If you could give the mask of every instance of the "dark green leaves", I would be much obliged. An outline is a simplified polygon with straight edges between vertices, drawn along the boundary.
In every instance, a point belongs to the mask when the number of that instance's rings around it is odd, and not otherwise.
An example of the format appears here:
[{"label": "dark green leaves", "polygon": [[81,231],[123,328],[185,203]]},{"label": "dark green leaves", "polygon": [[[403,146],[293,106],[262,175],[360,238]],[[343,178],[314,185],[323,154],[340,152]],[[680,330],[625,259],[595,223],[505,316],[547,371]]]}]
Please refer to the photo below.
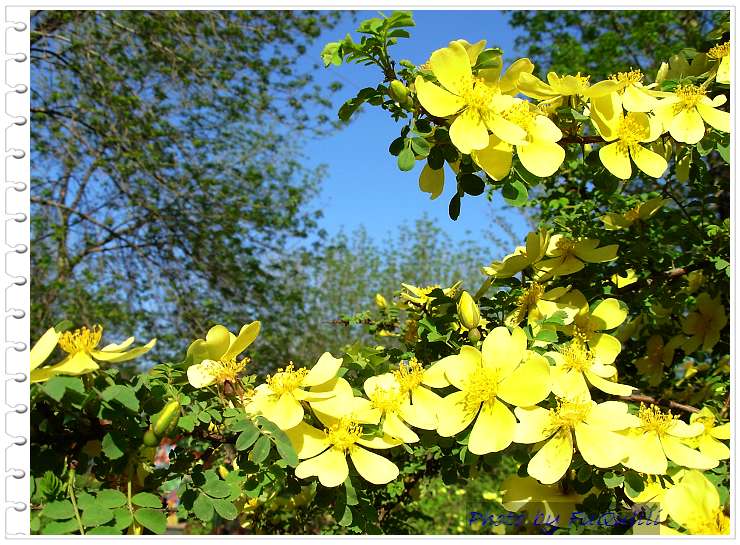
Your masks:
[{"label": "dark green leaves", "polygon": [[258,464],[262,463],[269,455],[271,444],[269,438],[265,436],[261,436],[257,441],[254,446],[249,456],[250,460]]},{"label": "dark green leaves", "polygon": [[46,517],[56,520],[63,520],[71,518],[74,516],[74,511],[73,506],[69,500],[65,500],[63,501],[58,501],[47,504],[42,511],[41,514]]},{"label": "dark green leaves", "polygon": [[122,385],[112,385],[105,389],[101,394],[102,399],[109,402],[114,402],[134,412],[139,412],[139,403],[135,392],[131,387]]},{"label": "dark green leaves", "polygon": [[519,207],[525,205],[528,199],[528,192],[526,187],[520,180],[516,180],[504,184],[502,188],[502,195],[508,204]]},{"label": "dark green leaves", "polygon": [[141,509],[137,509],[134,513],[134,517],[137,522],[149,530],[157,534],[163,534],[166,530],[166,517],[163,511],[156,509],[143,508]]},{"label": "dark green leaves", "polygon": [[65,394],[68,390],[82,394],[85,392],[83,383],[80,378],[76,377],[62,376],[56,376],[51,378],[43,384],[43,389],[46,394],[57,402],[61,401]]},{"label": "dark green leaves", "polygon": [[464,192],[470,195],[475,196],[481,195],[485,189],[485,181],[475,174],[466,174],[458,175],[458,181]]},{"label": "dark green leaves", "polygon": [[115,460],[123,456],[125,448],[125,442],[121,435],[117,433],[112,433],[108,432],[103,438],[102,443],[102,451],[110,460]]},{"label": "dark green leaves", "polygon": [[140,507],[155,508],[162,508],[162,502],[161,498],[151,493],[143,492],[135,494],[132,498],[132,504]]},{"label": "dark green leaves", "polygon": [[399,169],[403,171],[410,171],[414,167],[416,159],[411,147],[407,145],[401,151],[398,156],[397,163]]},{"label": "dark green leaves", "polygon": [[237,438],[235,446],[238,451],[245,450],[252,446],[259,436],[260,434],[259,430],[256,426],[252,425],[250,429],[246,429],[240,433]]}]

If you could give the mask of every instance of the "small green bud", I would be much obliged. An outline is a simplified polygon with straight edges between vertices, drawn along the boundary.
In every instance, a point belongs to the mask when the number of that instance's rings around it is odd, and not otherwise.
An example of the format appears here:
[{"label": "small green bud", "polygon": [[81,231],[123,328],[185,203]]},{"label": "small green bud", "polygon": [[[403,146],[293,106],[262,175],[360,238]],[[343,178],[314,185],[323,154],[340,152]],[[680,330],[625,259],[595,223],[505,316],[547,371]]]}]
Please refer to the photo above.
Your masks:
[{"label": "small green bud", "polygon": [[478,328],[475,328],[468,331],[468,338],[471,342],[476,343],[481,339],[481,334]]},{"label": "small green bud", "polygon": [[467,291],[463,291],[458,302],[457,307],[458,314],[460,321],[467,329],[471,330],[477,327],[480,322],[480,312],[476,303]]},{"label": "small green bud", "polygon": [[405,103],[408,95],[408,88],[399,80],[393,80],[390,84],[389,89],[389,93],[392,99],[401,104]]},{"label": "small green bud", "polygon": [[158,437],[162,437],[173,431],[179,419],[180,405],[178,401],[174,400],[168,403],[159,413],[152,418],[152,430]]},{"label": "small green bud", "polygon": [[153,432],[151,428],[146,430],[146,431],[143,437],[143,444],[148,447],[157,447],[160,443],[160,438]]}]

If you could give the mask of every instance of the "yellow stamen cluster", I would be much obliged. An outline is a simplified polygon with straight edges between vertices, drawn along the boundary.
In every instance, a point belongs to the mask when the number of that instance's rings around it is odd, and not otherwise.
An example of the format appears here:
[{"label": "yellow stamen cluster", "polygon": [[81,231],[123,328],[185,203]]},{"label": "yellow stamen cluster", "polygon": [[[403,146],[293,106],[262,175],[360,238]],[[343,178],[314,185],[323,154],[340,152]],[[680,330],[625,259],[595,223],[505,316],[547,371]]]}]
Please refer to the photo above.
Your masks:
[{"label": "yellow stamen cluster", "polygon": [[678,112],[682,110],[694,108],[697,104],[706,94],[705,89],[692,84],[677,86],[674,92],[680,101],[674,106],[674,110]]},{"label": "yellow stamen cluster", "polygon": [[588,349],[582,342],[574,341],[558,349],[564,359],[564,366],[566,370],[584,371],[590,368],[594,362],[594,357]]},{"label": "yellow stamen cluster", "polygon": [[639,142],[647,137],[648,133],[647,129],[628,116],[621,118],[617,129],[618,145],[619,151],[623,153],[634,151]]},{"label": "yellow stamen cluster", "polygon": [[59,344],[62,349],[69,354],[73,354],[83,352],[89,352],[96,348],[100,341],[102,336],[102,326],[95,325],[91,328],[83,327],[70,332],[63,332],[59,339]]},{"label": "yellow stamen cluster", "polygon": [[420,386],[423,380],[423,369],[421,365],[415,357],[412,357],[406,365],[402,364],[398,367],[400,368],[392,373],[399,384],[403,393],[408,392]]},{"label": "yellow stamen cluster", "polygon": [[713,59],[720,59],[730,54],[730,42],[728,41],[724,43],[713,47],[707,52],[707,56]]},{"label": "yellow stamen cluster", "polygon": [[276,394],[280,395],[284,393],[289,393],[300,387],[308,373],[308,369],[304,368],[295,370],[292,362],[284,369],[280,368],[276,374],[267,377],[266,381],[270,389]]},{"label": "yellow stamen cluster", "polygon": [[335,448],[345,451],[352,447],[362,435],[362,427],[355,421],[349,418],[343,418],[331,427],[324,430],[328,442]]},{"label": "yellow stamen cluster", "polygon": [[524,129],[527,133],[531,133],[531,128],[535,120],[536,114],[532,110],[529,102],[523,101],[516,103],[504,112],[504,116],[507,120]]},{"label": "yellow stamen cluster", "polygon": [[702,518],[689,523],[687,529],[694,535],[725,535],[730,533],[730,519],[723,513],[722,509],[718,509],[709,518]]},{"label": "yellow stamen cluster", "polygon": [[588,316],[575,316],[573,327],[573,343],[580,343],[584,348],[594,332],[593,326]]},{"label": "yellow stamen cluster", "polygon": [[581,88],[585,88],[588,87],[590,80],[590,75],[581,75],[579,71],[574,77],[576,78],[578,86]]},{"label": "yellow stamen cluster", "polygon": [[582,402],[570,400],[558,399],[556,408],[549,411],[551,422],[549,432],[554,433],[560,429],[573,429],[575,425],[585,420],[588,416],[592,407],[591,403],[587,401]]},{"label": "yellow stamen cluster", "polygon": [[558,239],[556,243],[556,248],[561,251],[562,255],[566,256],[572,253],[575,248],[576,244],[572,239],[565,237],[561,237],[563,238]]},{"label": "yellow stamen cluster", "polygon": [[224,359],[216,361],[203,362],[207,364],[207,372],[211,375],[216,378],[217,382],[222,383],[227,381],[232,382],[236,382],[238,376],[244,369],[249,361],[249,358],[245,358],[238,362],[235,357],[228,360]]},{"label": "yellow stamen cluster", "polygon": [[482,79],[473,78],[471,81],[466,78],[461,81],[460,88],[462,91],[460,95],[469,110],[471,110],[482,116],[486,115],[490,107],[492,99],[498,90],[485,84]]},{"label": "yellow stamen cluster", "polygon": [[467,379],[463,391],[465,392],[464,405],[466,411],[472,411],[477,410],[481,403],[494,401],[496,397],[499,379],[498,373],[492,369],[484,368],[480,368],[471,374]]},{"label": "yellow stamen cluster", "polygon": [[384,412],[394,412],[398,410],[403,400],[403,393],[397,388],[383,389],[385,388],[377,388],[368,396],[374,407]]},{"label": "yellow stamen cluster", "polygon": [[644,76],[640,70],[635,69],[627,72],[619,72],[610,76],[610,80],[611,79],[625,86],[632,84],[640,83],[643,80]]},{"label": "yellow stamen cluster", "polygon": [[544,286],[538,283],[533,282],[524,293],[519,296],[517,300],[516,323],[518,324],[527,317],[531,309],[533,309],[544,293]]},{"label": "yellow stamen cluster", "polygon": [[657,406],[652,405],[648,406],[641,404],[638,414],[643,430],[647,432],[653,431],[660,435],[665,434],[674,424],[676,417],[669,412],[662,412]]},{"label": "yellow stamen cluster", "polygon": [[639,219],[639,206],[637,206],[632,209],[628,211],[624,214],[624,218],[629,221],[635,221]]}]

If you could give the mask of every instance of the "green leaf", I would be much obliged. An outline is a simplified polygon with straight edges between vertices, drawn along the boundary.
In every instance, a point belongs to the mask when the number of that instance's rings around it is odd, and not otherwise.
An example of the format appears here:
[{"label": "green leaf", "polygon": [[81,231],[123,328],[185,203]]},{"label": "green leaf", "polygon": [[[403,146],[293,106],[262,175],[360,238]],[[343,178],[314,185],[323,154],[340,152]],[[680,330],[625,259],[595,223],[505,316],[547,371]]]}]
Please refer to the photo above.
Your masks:
[{"label": "green leaf", "polygon": [[553,343],[558,341],[558,337],[557,332],[552,330],[546,329],[541,329],[538,333],[534,338],[534,340],[540,341],[548,343]]},{"label": "green leaf", "polygon": [[109,509],[107,509],[102,506],[97,504],[93,504],[83,511],[81,518],[82,524],[86,527],[98,526],[106,523],[110,521],[114,518],[114,513]]},{"label": "green leaf", "polygon": [[470,195],[475,196],[481,195],[485,189],[485,182],[478,176],[469,173],[467,174],[462,174],[458,179],[462,188],[463,188],[464,192]]},{"label": "green leaf", "polygon": [[134,412],[139,412],[139,402],[133,389],[127,386],[121,385],[112,385],[104,390],[101,395],[102,399],[109,402],[111,401],[115,401]]},{"label": "green leaf", "polygon": [[721,157],[726,163],[730,164],[730,148],[729,143],[718,142],[716,148],[719,153]]},{"label": "green leaf", "polygon": [[126,505],[125,507],[114,509],[114,514],[115,520],[114,527],[119,530],[123,530],[128,528],[132,524],[133,520],[133,516]]},{"label": "green leaf", "polygon": [[121,530],[113,526],[103,525],[105,526],[99,526],[86,531],[86,535],[121,535]]},{"label": "green leaf", "polygon": [[625,486],[626,490],[630,495],[635,496],[641,492],[645,489],[645,484],[642,478],[635,472],[630,470],[625,473],[624,478]]},{"label": "green leaf", "polygon": [[202,491],[212,497],[217,498],[224,498],[229,496],[231,490],[229,485],[225,482],[220,480],[210,480],[205,483],[202,487]]},{"label": "green leaf", "polygon": [[101,506],[107,508],[114,508],[123,506],[127,502],[126,497],[121,491],[110,489],[105,489],[97,493],[96,500]]},{"label": "green leaf", "polygon": [[476,69],[493,68],[501,68],[503,64],[502,60],[503,52],[500,48],[490,48],[482,51],[479,55],[476,61]]},{"label": "green leaf", "polygon": [[279,455],[290,467],[296,467],[299,462],[297,454],[292,444],[286,434],[281,429],[279,434],[273,434],[273,438]]},{"label": "green leaf", "polygon": [[178,427],[190,433],[194,430],[195,424],[196,423],[195,418],[192,414],[187,414],[187,415],[180,417],[178,421]]},{"label": "green leaf", "polygon": [[164,513],[161,509],[155,509],[143,508],[135,511],[134,516],[135,520],[143,526],[156,534],[163,534],[166,530],[166,517]]},{"label": "green leaf", "polygon": [[104,437],[102,441],[102,449],[104,454],[111,460],[115,460],[123,456],[124,452],[124,443],[122,439],[118,434],[109,432]]},{"label": "green leaf", "polygon": [[397,162],[399,170],[406,171],[410,171],[414,167],[416,160],[414,154],[410,148],[407,146],[399,153]]},{"label": "green leaf", "polygon": [[201,521],[208,522],[213,518],[214,508],[212,501],[209,497],[202,493],[200,493],[193,504],[193,512]]},{"label": "green leaf", "polygon": [[47,395],[58,402],[63,398],[67,390],[71,390],[84,395],[85,390],[81,379],[77,377],[61,376],[55,376],[45,382],[42,388]]},{"label": "green leaf", "polygon": [[461,199],[459,195],[455,194],[450,201],[449,205],[448,210],[449,217],[453,220],[457,220],[460,214],[461,206]]},{"label": "green leaf", "polygon": [[239,451],[245,450],[252,446],[257,439],[259,437],[260,433],[258,428],[252,424],[252,428],[244,431],[238,436],[235,444],[235,448]]},{"label": "green leaf", "polygon": [[249,459],[258,464],[260,464],[268,457],[270,450],[271,446],[271,442],[267,436],[261,436],[257,441],[249,455]]},{"label": "green leaf", "polygon": [[40,533],[44,535],[61,535],[73,533],[79,530],[79,527],[76,518],[64,521],[55,521],[45,525],[41,529]]},{"label": "green leaf", "polygon": [[155,509],[162,508],[162,501],[160,497],[154,494],[146,492],[141,492],[136,494],[132,498],[132,504],[140,507],[155,508]]},{"label": "green leaf", "polygon": [[73,506],[69,500],[65,500],[59,501],[52,502],[46,505],[41,512],[41,515],[54,520],[65,520],[74,517],[74,510]]},{"label": "green leaf", "polygon": [[237,517],[238,513],[236,508],[230,501],[223,499],[213,499],[212,502],[214,508],[218,515],[227,520],[233,520]]},{"label": "green leaf", "polygon": [[512,182],[504,184],[502,188],[502,194],[507,203],[513,206],[523,206],[528,201],[528,192],[526,187],[520,180],[516,180]]},{"label": "green leaf", "polygon": [[330,42],[325,45],[321,53],[321,57],[325,67],[327,67],[331,64],[337,66],[341,65],[342,61],[342,57],[340,53],[340,42]]},{"label": "green leaf", "polygon": [[411,140],[411,146],[414,152],[418,155],[423,157],[427,157],[430,151],[431,146],[427,140],[423,138],[419,137],[413,137]]},{"label": "green leaf", "polygon": [[610,471],[604,474],[603,477],[604,484],[609,488],[615,488],[619,486],[623,483],[625,479],[625,475],[620,475]]}]

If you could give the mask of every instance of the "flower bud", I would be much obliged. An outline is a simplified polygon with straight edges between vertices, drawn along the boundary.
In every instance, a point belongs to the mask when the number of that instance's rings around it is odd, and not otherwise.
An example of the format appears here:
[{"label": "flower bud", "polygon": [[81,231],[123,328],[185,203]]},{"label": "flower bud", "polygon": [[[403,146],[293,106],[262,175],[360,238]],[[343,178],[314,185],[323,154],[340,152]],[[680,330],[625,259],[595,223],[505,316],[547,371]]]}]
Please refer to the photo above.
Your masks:
[{"label": "flower bud", "polygon": [[157,447],[160,443],[160,438],[153,432],[151,428],[146,430],[146,431],[143,437],[143,444],[148,447]]},{"label": "flower bud", "polygon": [[401,104],[405,103],[406,99],[408,95],[408,89],[401,81],[396,79],[391,82],[389,88],[389,93],[392,99]]},{"label": "flower bud", "polygon": [[180,407],[178,401],[174,400],[168,403],[152,420],[152,431],[159,437],[164,436],[173,431],[179,419]]},{"label": "flower bud", "polygon": [[480,312],[476,303],[467,291],[463,291],[457,305],[458,316],[463,326],[470,330],[476,328],[480,322]]},{"label": "flower bud", "polygon": [[387,306],[387,302],[383,295],[379,294],[378,292],[375,296],[375,304],[380,308],[386,308]]},{"label": "flower bud", "polygon": [[468,331],[468,338],[471,342],[476,343],[481,339],[481,334],[479,328],[475,328]]}]

